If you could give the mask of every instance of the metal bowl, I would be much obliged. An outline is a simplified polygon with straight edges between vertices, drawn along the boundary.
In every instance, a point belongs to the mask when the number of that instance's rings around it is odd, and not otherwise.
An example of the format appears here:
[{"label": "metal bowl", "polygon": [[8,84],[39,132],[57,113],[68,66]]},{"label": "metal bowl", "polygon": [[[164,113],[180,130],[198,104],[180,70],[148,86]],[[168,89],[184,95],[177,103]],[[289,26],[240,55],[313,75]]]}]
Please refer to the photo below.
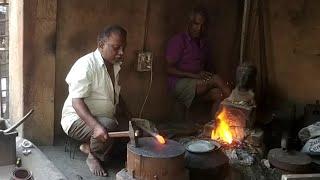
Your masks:
[{"label": "metal bowl", "polygon": [[14,180],[33,180],[33,177],[31,172],[25,168],[19,167],[20,168],[16,168],[12,171],[12,175],[11,179]]},{"label": "metal bowl", "polygon": [[185,145],[186,150],[193,153],[203,153],[210,152],[214,150],[218,149],[222,146],[220,144],[215,141],[211,140],[198,139],[196,140],[192,140]]}]

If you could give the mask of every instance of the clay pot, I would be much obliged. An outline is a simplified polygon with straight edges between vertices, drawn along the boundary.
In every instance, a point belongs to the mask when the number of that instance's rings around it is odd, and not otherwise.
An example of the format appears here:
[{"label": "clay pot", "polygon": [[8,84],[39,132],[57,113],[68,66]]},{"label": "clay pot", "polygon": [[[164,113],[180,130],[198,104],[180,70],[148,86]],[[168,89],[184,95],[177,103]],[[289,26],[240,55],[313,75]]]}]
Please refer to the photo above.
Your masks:
[{"label": "clay pot", "polygon": [[12,180],[30,180],[34,179],[32,177],[32,173],[28,170],[24,168],[15,168],[12,172]]}]

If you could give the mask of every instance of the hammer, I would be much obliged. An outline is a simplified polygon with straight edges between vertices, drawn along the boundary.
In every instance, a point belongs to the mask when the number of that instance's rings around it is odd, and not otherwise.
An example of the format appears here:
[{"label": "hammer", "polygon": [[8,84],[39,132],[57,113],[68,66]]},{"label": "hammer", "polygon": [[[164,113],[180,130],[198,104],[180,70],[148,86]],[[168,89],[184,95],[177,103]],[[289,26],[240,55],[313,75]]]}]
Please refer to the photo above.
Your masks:
[{"label": "hammer", "polygon": [[129,120],[129,129],[128,131],[112,132],[108,132],[109,137],[115,137],[113,138],[122,137],[129,137],[130,139],[130,143],[136,147],[138,146],[138,137],[142,136],[141,135],[141,130],[154,137],[162,144],[166,143],[165,142],[161,135],[158,134],[157,131],[149,121],[144,119],[133,118],[130,122]]},{"label": "hammer", "polygon": [[138,136],[141,136],[141,134],[137,127],[136,126],[135,122],[131,120],[130,122],[129,120],[129,130],[127,131],[112,132],[108,132],[108,136],[111,137],[115,138],[124,137],[128,137],[130,138],[130,142],[133,146],[138,147],[138,142],[137,140]]}]

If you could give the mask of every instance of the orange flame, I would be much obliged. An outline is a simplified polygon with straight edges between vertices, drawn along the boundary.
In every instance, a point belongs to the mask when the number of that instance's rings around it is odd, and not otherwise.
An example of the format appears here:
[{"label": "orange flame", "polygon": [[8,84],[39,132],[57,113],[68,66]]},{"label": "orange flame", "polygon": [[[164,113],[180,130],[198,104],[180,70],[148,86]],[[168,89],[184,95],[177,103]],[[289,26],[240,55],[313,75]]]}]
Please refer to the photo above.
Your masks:
[{"label": "orange flame", "polygon": [[160,144],[165,144],[166,141],[165,140],[161,135],[156,135],[156,138]]},{"label": "orange flame", "polygon": [[212,130],[211,139],[216,140],[221,140],[230,144],[232,143],[233,139],[232,134],[230,130],[230,128],[227,122],[228,117],[227,116],[226,111],[224,108],[220,114],[219,114],[217,118],[218,122],[216,129],[214,129]]}]

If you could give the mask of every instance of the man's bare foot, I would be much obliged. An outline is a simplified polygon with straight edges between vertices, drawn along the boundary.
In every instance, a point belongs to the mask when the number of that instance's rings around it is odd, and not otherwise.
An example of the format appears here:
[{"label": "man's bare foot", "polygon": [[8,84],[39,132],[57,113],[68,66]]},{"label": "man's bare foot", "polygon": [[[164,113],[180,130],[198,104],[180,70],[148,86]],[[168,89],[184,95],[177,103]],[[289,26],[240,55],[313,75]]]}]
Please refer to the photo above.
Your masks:
[{"label": "man's bare foot", "polygon": [[84,154],[89,154],[90,152],[90,148],[89,144],[85,143],[84,143],[82,144],[81,144],[79,148],[81,152],[86,153]]},{"label": "man's bare foot", "polygon": [[100,163],[98,159],[97,159],[90,153],[89,152],[86,162],[89,168],[89,169],[94,175],[99,176],[106,176],[108,175],[106,171],[103,168]]}]

